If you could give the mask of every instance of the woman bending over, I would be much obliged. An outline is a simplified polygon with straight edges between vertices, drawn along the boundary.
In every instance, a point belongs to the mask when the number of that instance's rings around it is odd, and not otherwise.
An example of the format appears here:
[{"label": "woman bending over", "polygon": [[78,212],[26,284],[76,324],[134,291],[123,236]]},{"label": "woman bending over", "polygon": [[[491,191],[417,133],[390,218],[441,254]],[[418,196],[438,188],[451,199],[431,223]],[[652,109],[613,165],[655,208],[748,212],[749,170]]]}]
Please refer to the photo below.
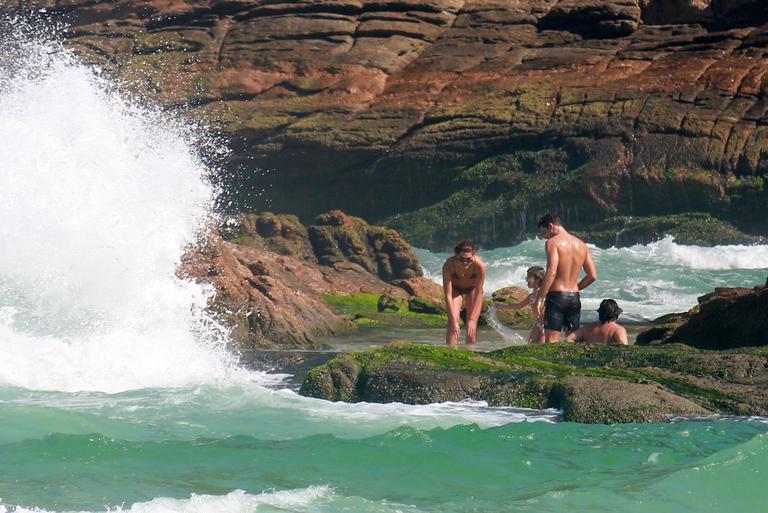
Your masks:
[{"label": "woman bending over", "polygon": [[448,324],[446,340],[448,345],[453,348],[457,347],[460,330],[460,315],[462,304],[462,300],[466,295],[466,345],[474,347],[476,343],[478,321],[481,313],[483,302],[483,287],[486,275],[486,267],[484,263],[476,254],[477,249],[474,243],[462,241],[455,248],[455,254],[447,259],[443,266],[443,285],[448,315]]}]

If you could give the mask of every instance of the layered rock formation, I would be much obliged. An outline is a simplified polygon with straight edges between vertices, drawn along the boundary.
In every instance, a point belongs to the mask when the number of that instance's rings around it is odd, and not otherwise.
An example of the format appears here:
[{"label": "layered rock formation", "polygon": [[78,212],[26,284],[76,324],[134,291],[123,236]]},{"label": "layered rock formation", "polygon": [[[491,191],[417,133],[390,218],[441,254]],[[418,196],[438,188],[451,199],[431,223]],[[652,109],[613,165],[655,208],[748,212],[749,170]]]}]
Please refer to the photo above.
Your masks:
[{"label": "layered rock formation", "polygon": [[[221,229],[230,242],[222,239],[218,233],[211,233],[200,246],[186,255],[179,270],[180,276],[211,284],[216,292],[210,306],[224,325],[232,329],[232,340],[242,348],[265,347],[320,347],[319,337],[356,329],[356,325],[347,317],[339,314],[324,300],[324,295],[347,296],[365,294],[407,299],[412,295],[404,289],[386,282],[376,274],[377,268],[387,279],[406,281],[422,291],[430,287],[425,278],[419,278],[421,270],[409,247],[394,231],[371,226],[338,212],[319,217],[320,225],[305,227],[293,216],[281,216],[269,213],[246,215],[240,223],[231,224]],[[332,233],[337,237],[336,258],[328,262],[326,245],[315,252],[310,241],[310,233],[318,231],[325,233],[328,218],[336,219]],[[394,267],[385,265],[373,266],[372,262],[400,262]],[[369,260],[359,258],[362,254],[371,256]]]},{"label": "layered rock formation", "polygon": [[294,257],[324,266],[335,267],[347,263],[356,265],[385,281],[398,281],[415,292],[424,287],[421,280],[412,280],[423,276],[423,271],[409,244],[394,230],[368,224],[360,218],[349,216],[337,210],[316,217],[315,224],[305,227],[295,215],[276,215],[270,212],[245,215],[241,222],[225,227],[225,235],[234,242]]},{"label": "layered rock formation", "polygon": [[768,356],[763,348],[724,353],[702,352],[690,349],[661,349],[579,345],[547,345],[517,346],[489,353],[479,353],[400,342],[366,352],[344,354],[310,371],[301,389],[301,394],[337,401],[401,402],[415,404],[472,399],[487,401],[490,405],[535,408],[562,408],[564,420],[589,423],[650,422],[670,419],[676,416],[696,416],[715,412],[742,415],[765,415],[768,411]]},{"label": "layered rock formation", "polygon": [[765,177],[768,172],[767,85],[768,5],[761,0],[375,0],[301,0],[289,2],[258,0],[140,1],[48,0],[4,1],[3,8],[47,8],[48,15],[72,24],[65,37],[74,49],[164,102],[209,120],[232,138],[234,151],[224,183],[237,193],[233,199],[243,209],[262,206],[246,192],[274,185],[269,194],[274,208],[309,218],[330,208],[341,208],[372,220],[386,220],[419,246],[443,247],[467,234],[485,245],[508,244],[531,230],[534,219],[545,210],[558,210],[571,227],[579,228],[615,215],[647,216],[695,211],[711,213],[753,233],[768,231]]}]

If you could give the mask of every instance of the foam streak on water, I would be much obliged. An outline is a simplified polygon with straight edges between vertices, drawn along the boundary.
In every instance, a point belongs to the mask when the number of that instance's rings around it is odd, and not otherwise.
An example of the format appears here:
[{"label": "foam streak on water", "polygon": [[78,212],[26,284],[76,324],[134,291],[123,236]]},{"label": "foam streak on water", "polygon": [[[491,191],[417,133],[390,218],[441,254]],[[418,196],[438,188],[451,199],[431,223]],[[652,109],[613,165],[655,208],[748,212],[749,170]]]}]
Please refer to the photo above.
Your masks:
[{"label": "foam streak on water", "polygon": [[[598,269],[599,280],[583,292],[582,297],[586,320],[596,317],[594,312],[602,298],[615,298],[623,308],[625,319],[651,319],[667,313],[686,311],[696,304],[697,297],[710,292],[716,287],[751,287],[764,283],[768,272],[768,245],[700,247],[676,244],[671,236],[657,242],[625,248],[602,249],[590,247]],[[512,285],[525,287],[526,270],[533,265],[545,266],[544,240],[531,240],[513,247],[482,251],[480,255],[488,265],[486,292]],[[434,253],[424,250],[416,250],[429,276],[439,282],[441,264],[448,255]]]},{"label": "foam streak on water", "polygon": [[[217,326],[201,312],[210,291],[173,276],[181,255],[204,222],[214,191],[204,180],[207,170],[194,152],[188,126],[115,94],[104,80],[55,44],[4,40],[2,47],[15,53],[0,56],[0,241],[0,383],[37,389],[114,391],[155,386],[177,386],[225,378],[230,366],[216,339]],[[206,332],[203,343],[193,333]]]}]

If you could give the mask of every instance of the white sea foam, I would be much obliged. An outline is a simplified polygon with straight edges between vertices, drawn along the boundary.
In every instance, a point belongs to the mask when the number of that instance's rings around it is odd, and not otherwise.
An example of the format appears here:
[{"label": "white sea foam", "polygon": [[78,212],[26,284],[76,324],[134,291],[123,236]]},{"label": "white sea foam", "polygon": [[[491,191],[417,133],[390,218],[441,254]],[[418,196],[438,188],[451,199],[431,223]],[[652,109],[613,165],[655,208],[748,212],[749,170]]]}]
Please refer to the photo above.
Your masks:
[{"label": "white sea foam", "polygon": [[[312,511],[311,506],[321,500],[331,498],[332,490],[326,486],[313,486],[304,489],[268,492],[253,495],[240,490],[236,490],[226,495],[219,496],[199,494],[192,494],[188,499],[156,498],[146,502],[136,503],[128,507],[120,506],[106,508],[101,511],[110,512],[143,513],[206,513],[210,512],[245,513],[260,511]],[[49,510],[19,506],[15,507],[7,507],[0,504],[0,513],[48,513]],[[80,513],[89,513],[82,510]]]},{"label": "white sea foam", "polygon": [[627,248],[606,250],[607,253],[617,253],[625,255],[630,259],[645,261],[653,261],[663,265],[672,265],[695,270],[709,270],[768,269],[768,245],[730,245],[710,247],[703,247],[677,244],[670,235],[661,240],[647,245],[638,245]]},{"label": "white sea foam", "polygon": [[[360,497],[347,497],[338,495],[330,486],[311,486],[303,489],[261,492],[257,494],[249,494],[242,490],[236,490],[224,495],[192,494],[188,499],[158,498],[128,506],[109,507],[99,511],[106,513],[269,513],[334,513],[340,511],[353,511],[357,513],[421,513],[419,509],[413,506],[394,503],[384,500],[374,501]],[[4,506],[0,500],[0,513],[56,513],[50,510],[21,506]],[[101,513],[85,511],[71,512],[64,513]]]},{"label": "white sea foam", "polygon": [[134,388],[176,386],[227,379],[233,366],[221,347],[225,331],[202,312],[211,291],[173,276],[186,245],[193,242],[206,217],[214,192],[204,179],[208,171],[193,150],[197,142],[190,137],[191,128],[153,109],[126,100],[87,67],[57,45],[49,42],[20,42],[3,33],[3,46],[11,46],[13,53],[0,56],[0,202],[0,383],[36,389],[121,391]]}]

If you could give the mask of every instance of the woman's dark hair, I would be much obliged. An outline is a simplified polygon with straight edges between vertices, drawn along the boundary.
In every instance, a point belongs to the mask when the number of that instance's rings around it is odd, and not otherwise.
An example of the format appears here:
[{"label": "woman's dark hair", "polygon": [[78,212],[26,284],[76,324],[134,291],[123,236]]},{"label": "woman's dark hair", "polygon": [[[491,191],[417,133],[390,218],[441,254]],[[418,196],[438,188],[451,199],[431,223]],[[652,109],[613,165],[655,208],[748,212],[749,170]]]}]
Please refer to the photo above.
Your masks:
[{"label": "woman's dark hair", "polygon": [[545,269],[539,266],[532,266],[527,271],[527,277],[533,277],[543,282],[545,275]]},{"label": "woman's dark hair", "polygon": [[455,254],[459,254],[463,251],[470,251],[474,254],[477,250],[477,246],[473,243],[465,240],[460,242],[455,246],[454,250]]},{"label": "woman's dark hair", "polygon": [[561,226],[561,221],[559,217],[555,214],[547,213],[541,217],[538,222],[538,228],[545,228],[549,225],[552,224],[557,226]]},{"label": "woman's dark hair", "polygon": [[604,299],[601,303],[598,309],[598,314],[601,324],[618,320],[619,316],[623,311],[618,305],[615,300],[611,299]]}]

